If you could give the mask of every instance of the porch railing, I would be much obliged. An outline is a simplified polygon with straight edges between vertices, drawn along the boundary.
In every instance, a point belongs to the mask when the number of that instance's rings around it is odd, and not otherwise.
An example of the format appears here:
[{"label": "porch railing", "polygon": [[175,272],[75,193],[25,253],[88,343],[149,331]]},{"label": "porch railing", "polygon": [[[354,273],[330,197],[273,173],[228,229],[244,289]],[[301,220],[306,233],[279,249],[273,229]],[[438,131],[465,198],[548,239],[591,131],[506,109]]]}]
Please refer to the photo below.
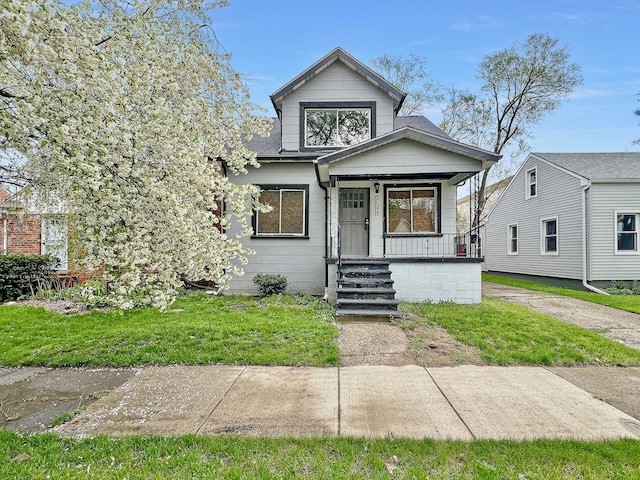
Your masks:
[{"label": "porch railing", "polygon": [[482,254],[479,236],[474,234],[469,235],[453,234],[440,234],[436,235],[425,236],[409,235],[390,235],[385,237],[385,256],[392,257],[414,257],[435,258],[454,257],[481,258]]}]

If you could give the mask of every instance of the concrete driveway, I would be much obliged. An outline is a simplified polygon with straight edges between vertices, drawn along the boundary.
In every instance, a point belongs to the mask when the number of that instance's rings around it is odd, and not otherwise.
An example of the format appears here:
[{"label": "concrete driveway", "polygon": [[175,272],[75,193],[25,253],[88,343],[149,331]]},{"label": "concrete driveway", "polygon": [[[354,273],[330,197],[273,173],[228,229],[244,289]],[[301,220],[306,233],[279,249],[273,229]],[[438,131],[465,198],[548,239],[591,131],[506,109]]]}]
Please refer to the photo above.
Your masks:
[{"label": "concrete driveway", "polygon": [[483,282],[482,293],[488,296],[497,297],[509,302],[525,306],[533,310],[598,333],[603,336],[632,348],[640,350],[640,315],[564,296],[529,290],[498,284]]},{"label": "concrete driveway", "polygon": [[[483,282],[482,289],[484,295],[497,297],[509,302],[525,306],[533,310],[592,331],[632,348],[640,350],[640,315],[568,297],[486,282]],[[604,400],[640,420],[640,367],[592,367],[548,367],[549,370],[590,393],[595,397]]]}]

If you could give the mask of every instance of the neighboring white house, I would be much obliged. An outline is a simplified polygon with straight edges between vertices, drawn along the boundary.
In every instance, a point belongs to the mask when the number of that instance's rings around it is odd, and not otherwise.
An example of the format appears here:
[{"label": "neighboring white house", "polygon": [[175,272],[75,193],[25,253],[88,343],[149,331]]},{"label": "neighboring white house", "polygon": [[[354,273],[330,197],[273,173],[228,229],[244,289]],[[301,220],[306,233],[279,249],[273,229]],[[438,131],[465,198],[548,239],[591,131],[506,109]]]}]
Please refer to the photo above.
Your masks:
[{"label": "neighboring white house", "polygon": [[[471,228],[471,221],[477,201],[472,197],[477,196],[476,190],[473,190],[473,186],[470,181],[471,189],[471,193],[462,197],[457,200],[457,208],[458,228],[459,232],[468,232]],[[486,218],[488,214],[493,208],[513,177],[514,176],[510,176],[504,179],[486,186],[485,191],[485,202],[483,212],[480,219],[480,224],[484,224]],[[463,186],[460,190],[465,190],[468,186]]]},{"label": "neighboring white house", "polygon": [[531,153],[527,158],[489,215],[486,222],[485,259],[488,271],[582,280],[586,286],[608,287],[613,280],[629,281],[640,280],[640,248],[638,236],[640,227],[640,152],[630,153]]},{"label": "neighboring white house", "polygon": [[262,188],[261,201],[274,207],[271,212],[253,214],[254,235],[245,241],[256,253],[245,267],[245,276],[232,279],[230,286],[232,292],[256,292],[252,279],[256,273],[277,273],[287,276],[292,291],[326,295],[330,299],[336,299],[341,310],[393,310],[398,299],[474,303],[480,301],[480,259],[459,255],[456,234],[456,186],[499,160],[499,155],[455,141],[423,116],[397,117],[406,95],[342,49],[336,48],[274,93],[271,98],[276,113],[270,137],[253,139],[249,144],[257,154],[261,167],[232,178],[238,182],[256,184]]}]

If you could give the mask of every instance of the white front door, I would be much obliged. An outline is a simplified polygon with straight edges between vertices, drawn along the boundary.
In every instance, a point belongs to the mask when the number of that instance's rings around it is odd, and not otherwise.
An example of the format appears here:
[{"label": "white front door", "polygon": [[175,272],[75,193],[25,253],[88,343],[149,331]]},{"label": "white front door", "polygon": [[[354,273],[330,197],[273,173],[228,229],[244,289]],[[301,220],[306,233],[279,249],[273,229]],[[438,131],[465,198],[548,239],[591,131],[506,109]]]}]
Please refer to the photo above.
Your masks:
[{"label": "white front door", "polygon": [[67,219],[65,215],[52,215],[50,216],[43,216],[41,230],[41,240],[42,244],[41,253],[44,255],[51,255],[59,260],[55,268],[58,270],[68,270],[68,240]]}]

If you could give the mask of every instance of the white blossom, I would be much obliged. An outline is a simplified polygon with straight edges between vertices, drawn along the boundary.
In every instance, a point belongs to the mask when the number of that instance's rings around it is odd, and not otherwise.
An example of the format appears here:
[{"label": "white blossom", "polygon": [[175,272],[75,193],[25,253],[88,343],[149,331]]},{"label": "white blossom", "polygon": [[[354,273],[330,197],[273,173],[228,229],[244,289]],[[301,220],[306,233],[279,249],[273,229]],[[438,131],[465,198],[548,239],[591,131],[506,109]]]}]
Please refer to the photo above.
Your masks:
[{"label": "white blossom", "polygon": [[[27,159],[23,173],[37,189],[43,202],[62,197],[70,207],[75,242],[79,246],[81,266],[100,273],[109,288],[109,300],[120,309],[146,304],[164,308],[172,302],[183,278],[211,280],[223,286],[232,275],[238,275],[250,252],[240,241],[249,232],[248,215],[256,205],[257,187],[230,183],[214,160],[224,158],[229,172],[244,173],[248,164],[256,166],[255,154],[247,149],[242,140],[255,134],[266,135],[268,125],[249,101],[246,87],[211,38],[206,11],[227,2],[148,0],[85,2],[71,6],[56,0],[0,0],[0,152],[20,152]],[[234,237],[221,231],[233,219],[241,228],[241,233]],[[225,215],[215,214],[224,203]]]}]

